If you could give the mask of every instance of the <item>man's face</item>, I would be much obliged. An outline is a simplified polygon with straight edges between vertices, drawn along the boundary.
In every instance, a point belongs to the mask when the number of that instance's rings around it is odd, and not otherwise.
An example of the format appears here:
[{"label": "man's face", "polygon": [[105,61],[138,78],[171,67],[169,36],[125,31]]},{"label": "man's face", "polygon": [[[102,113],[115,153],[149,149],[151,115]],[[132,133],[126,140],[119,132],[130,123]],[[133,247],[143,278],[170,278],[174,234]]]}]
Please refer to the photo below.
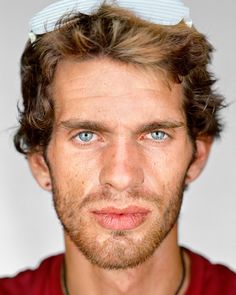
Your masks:
[{"label": "man's face", "polygon": [[47,152],[47,162],[49,166],[56,210],[67,234],[83,254],[93,263],[101,267],[114,269],[133,267],[144,261],[151,256],[175,224],[179,213],[187,171],[193,157],[193,146],[187,133],[185,116],[182,106],[183,97],[181,85],[168,83],[159,75],[126,65],[113,62],[106,59],[97,59],[79,63],[70,61],[62,62],[57,69],[53,86],[53,95],[55,102],[55,125]]}]

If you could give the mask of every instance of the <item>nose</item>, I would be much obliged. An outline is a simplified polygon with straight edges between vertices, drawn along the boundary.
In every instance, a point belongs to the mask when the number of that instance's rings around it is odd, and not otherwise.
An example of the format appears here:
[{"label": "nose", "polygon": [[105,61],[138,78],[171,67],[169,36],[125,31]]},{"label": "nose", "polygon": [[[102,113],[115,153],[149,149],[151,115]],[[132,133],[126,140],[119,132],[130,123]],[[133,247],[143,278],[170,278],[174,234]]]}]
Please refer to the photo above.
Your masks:
[{"label": "nose", "polygon": [[100,172],[100,185],[108,185],[117,191],[121,192],[133,187],[141,185],[144,181],[144,176],[142,162],[142,156],[136,143],[127,142],[123,139],[107,148],[104,151],[102,159],[103,163],[102,168]]}]

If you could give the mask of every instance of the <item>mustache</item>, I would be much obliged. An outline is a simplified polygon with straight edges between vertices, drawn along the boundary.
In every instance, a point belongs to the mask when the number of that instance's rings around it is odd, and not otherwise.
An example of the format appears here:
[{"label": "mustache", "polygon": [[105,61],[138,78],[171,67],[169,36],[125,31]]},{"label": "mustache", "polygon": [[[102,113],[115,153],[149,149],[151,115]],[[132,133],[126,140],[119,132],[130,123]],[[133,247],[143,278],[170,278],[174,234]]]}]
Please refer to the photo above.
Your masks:
[{"label": "mustache", "polygon": [[127,203],[135,201],[142,201],[154,203],[157,207],[161,208],[163,203],[163,198],[159,195],[155,193],[153,193],[145,189],[137,188],[133,188],[128,190],[128,191],[118,193],[111,192],[113,191],[109,188],[102,188],[96,192],[87,194],[81,201],[80,205],[80,209],[94,203],[103,201],[112,202],[116,202],[121,200],[125,200],[126,204]]}]

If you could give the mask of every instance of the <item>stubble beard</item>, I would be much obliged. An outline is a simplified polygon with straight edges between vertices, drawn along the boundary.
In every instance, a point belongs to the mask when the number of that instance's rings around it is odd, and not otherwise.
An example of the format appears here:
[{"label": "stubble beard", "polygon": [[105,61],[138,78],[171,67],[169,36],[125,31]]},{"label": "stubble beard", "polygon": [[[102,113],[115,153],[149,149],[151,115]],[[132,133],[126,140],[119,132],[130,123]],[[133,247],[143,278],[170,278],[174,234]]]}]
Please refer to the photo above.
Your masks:
[{"label": "stubble beard", "polygon": [[[53,195],[54,205],[59,219],[66,233],[79,250],[92,264],[104,269],[124,269],[133,268],[141,264],[151,257],[177,222],[182,202],[184,189],[184,180],[180,181],[178,185],[173,189],[167,189],[164,196],[155,195],[136,189],[129,192],[129,199],[140,199],[146,202],[152,203],[152,207],[156,207],[156,213],[153,219],[145,230],[141,235],[136,235],[135,230],[109,231],[104,229],[105,233],[99,234],[91,223],[91,220],[85,218],[83,214],[86,210],[87,206],[99,200],[107,200],[111,201],[116,198],[108,191],[103,190],[95,194],[85,197],[82,202],[79,191],[76,195],[76,190],[72,190],[64,193],[57,185],[52,176],[53,184]],[[165,200],[169,200],[167,204]]]}]

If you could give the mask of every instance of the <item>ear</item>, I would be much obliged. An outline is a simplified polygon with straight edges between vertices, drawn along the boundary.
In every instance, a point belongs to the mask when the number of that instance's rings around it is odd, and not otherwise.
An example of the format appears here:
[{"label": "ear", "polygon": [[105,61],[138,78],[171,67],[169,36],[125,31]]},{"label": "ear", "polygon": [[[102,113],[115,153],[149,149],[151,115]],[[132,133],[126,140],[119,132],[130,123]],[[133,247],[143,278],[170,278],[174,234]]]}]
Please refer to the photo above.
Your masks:
[{"label": "ear", "polygon": [[28,162],[32,173],[34,177],[40,186],[45,190],[50,191],[52,190],[51,179],[49,169],[44,157],[42,153],[38,152],[34,152],[36,153],[29,154],[28,157]]},{"label": "ear", "polygon": [[200,174],[205,166],[207,162],[211,147],[213,142],[213,138],[209,136],[201,136],[196,139],[195,146],[195,153],[192,161],[187,172],[185,183],[187,185],[197,178]]}]

